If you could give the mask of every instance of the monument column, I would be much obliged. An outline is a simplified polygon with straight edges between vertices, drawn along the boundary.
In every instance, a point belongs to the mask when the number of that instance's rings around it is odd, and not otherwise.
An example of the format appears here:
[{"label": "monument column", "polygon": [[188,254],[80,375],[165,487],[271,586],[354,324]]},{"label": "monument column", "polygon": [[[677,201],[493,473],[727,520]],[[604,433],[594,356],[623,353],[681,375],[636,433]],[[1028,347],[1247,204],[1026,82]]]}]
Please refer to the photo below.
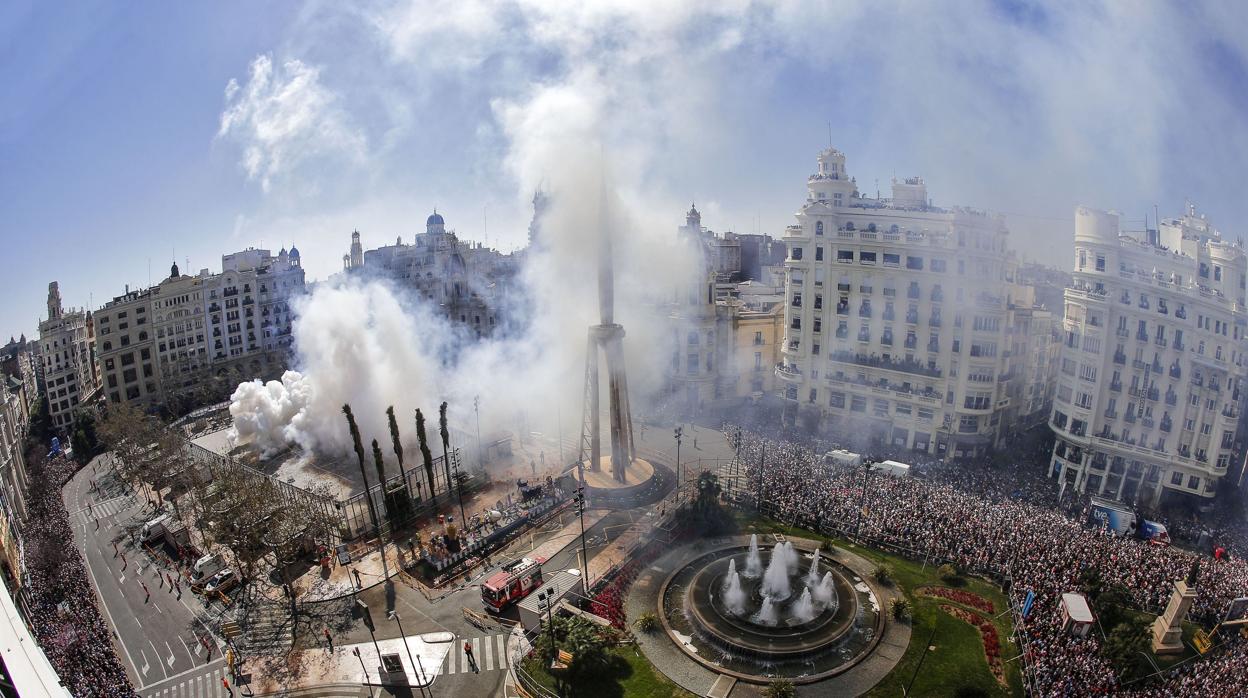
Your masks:
[{"label": "monument column", "polygon": [[1174,591],[1163,614],[1156,618],[1152,626],[1152,646],[1154,654],[1178,654],[1184,651],[1181,625],[1196,597],[1194,586],[1198,574],[1199,562],[1194,562],[1186,580],[1179,580],[1174,583]]}]

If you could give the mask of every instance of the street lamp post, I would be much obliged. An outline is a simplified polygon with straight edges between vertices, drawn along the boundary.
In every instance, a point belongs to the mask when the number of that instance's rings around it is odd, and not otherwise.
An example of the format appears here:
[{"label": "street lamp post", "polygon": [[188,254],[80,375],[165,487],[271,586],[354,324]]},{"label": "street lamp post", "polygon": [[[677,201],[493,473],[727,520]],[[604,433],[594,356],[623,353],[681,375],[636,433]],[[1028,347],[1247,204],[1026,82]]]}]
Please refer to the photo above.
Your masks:
[{"label": "street lamp post", "polygon": [[679,426],[674,429],[674,437],[677,443],[676,460],[676,500],[678,507],[681,499],[681,488],[682,484],[681,477],[681,470],[680,455],[683,432],[683,428]]},{"label": "street lamp post", "polygon": [[868,476],[871,470],[871,463],[868,461],[863,464],[863,478],[859,504],[855,529],[855,537],[861,541],[861,537],[860,533],[867,488],[867,482]]},{"label": "street lamp post", "polygon": [[574,500],[574,505],[577,509],[578,516],[580,521],[582,552],[583,578],[583,587],[587,594],[589,589],[588,567],[587,548],[585,534],[584,520],[583,516],[586,505],[584,490],[584,485],[578,485],[576,494]]},{"label": "street lamp post", "polygon": [[368,689],[370,698],[374,695],[371,689],[371,684],[368,679],[368,675],[362,658],[362,654],[357,646],[353,651],[354,656],[358,659],[361,665],[362,672],[364,673],[364,683]]},{"label": "street lamp post", "polygon": [[476,429],[478,456],[478,462],[479,470],[484,470],[483,461],[483,456],[481,440],[479,414],[480,396],[478,395],[474,397],[474,409],[476,424]]},{"label": "street lamp post", "polygon": [[409,659],[409,664],[411,664],[414,672],[419,667],[418,687],[422,696],[425,695],[423,664],[418,665],[413,658],[407,638],[401,624],[401,619],[397,611],[391,610],[387,615],[396,622],[399,628],[403,643]]},{"label": "street lamp post", "polygon": [[462,480],[460,476],[458,457],[452,461],[454,471],[452,476],[455,481],[456,488],[459,506],[461,513],[461,526],[466,529],[467,525],[466,517],[463,502]]}]

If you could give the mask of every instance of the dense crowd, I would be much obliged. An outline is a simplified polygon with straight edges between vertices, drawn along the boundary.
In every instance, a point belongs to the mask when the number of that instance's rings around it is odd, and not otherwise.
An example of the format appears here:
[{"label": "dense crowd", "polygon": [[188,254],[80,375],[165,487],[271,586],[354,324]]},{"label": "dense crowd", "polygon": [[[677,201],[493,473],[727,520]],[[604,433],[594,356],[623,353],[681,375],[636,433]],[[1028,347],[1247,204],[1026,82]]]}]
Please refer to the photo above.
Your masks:
[{"label": "dense crowd", "polygon": [[[926,463],[916,468],[924,476],[896,478],[855,468],[832,468],[807,447],[744,433],[739,454],[748,468],[748,485],[775,517],[844,531],[936,561],[949,561],[963,571],[1011,581],[1010,595],[1020,607],[1029,590],[1037,595],[1026,625],[1028,667],[1035,693],[1046,696],[1125,695],[1152,696],[1243,696],[1248,675],[1248,643],[1227,632],[1219,640],[1231,639],[1206,657],[1143,683],[1120,684],[1115,670],[1101,654],[1097,632],[1080,639],[1061,632],[1060,594],[1079,590],[1080,579],[1089,567],[1098,572],[1105,586],[1122,585],[1137,608],[1158,614],[1169,600],[1175,580],[1185,579],[1198,556],[1197,597],[1188,617],[1205,624],[1213,624],[1231,599],[1248,595],[1248,564],[1237,558],[1217,561],[1175,547],[1161,548],[1130,538],[1121,537],[1086,524],[1086,502],[1067,492],[1060,506],[1054,484],[1035,475]],[[737,430],[724,430],[732,443]]]},{"label": "dense crowd", "polygon": [[83,560],[75,548],[68,514],[61,498],[61,489],[78,467],[62,456],[45,462],[37,473],[30,495],[29,516],[25,524],[27,557],[26,578],[30,615],[36,638],[66,687],[77,697],[137,697],[114,650],[109,627],[101,616]]}]

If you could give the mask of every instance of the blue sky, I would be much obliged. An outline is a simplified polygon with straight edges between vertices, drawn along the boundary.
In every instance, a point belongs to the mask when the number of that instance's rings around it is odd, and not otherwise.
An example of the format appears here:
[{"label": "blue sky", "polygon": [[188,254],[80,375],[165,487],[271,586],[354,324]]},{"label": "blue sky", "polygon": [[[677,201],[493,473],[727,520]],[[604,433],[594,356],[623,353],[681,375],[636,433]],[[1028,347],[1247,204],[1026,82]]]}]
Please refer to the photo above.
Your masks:
[{"label": "blue sky", "polygon": [[560,164],[554,144],[571,134],[595,134],[609,151],[640,225],[676,227],[689,200],[696,199],[712,229],[780,233],[800,204],[815,152],[832,137],[864,192],[887,191],[891,175],[922,174],[937,204],[964,204],[1005,212],[1021,255],[1067,266],[1072,208],[1078,203],[1123,210],[1137,227],[1154,204],[1172,215],[1191,197],[1229,236],[1244,234],[1248,208],[1241,181],[1248,145],[1242,114],[1248,94],[1244,13],[1236,3],[1186,5],[1159,3],[890,2],[573,2],[562,0],[461,1],[402,3],[6,3],[0,9],[0,234],[4,238],[6,303],[0,306],[0,334],[35,333],[49,280],[59,280],[67,305],[99,305],[125,289],[163,278],[171,261],[217,270],[221,254],[253,245],[299,245],[312,278],[336,271],[353,227],[373,246],[418,231],[435,205],[463,235],[510,247],[523,242],[531,189]]}]

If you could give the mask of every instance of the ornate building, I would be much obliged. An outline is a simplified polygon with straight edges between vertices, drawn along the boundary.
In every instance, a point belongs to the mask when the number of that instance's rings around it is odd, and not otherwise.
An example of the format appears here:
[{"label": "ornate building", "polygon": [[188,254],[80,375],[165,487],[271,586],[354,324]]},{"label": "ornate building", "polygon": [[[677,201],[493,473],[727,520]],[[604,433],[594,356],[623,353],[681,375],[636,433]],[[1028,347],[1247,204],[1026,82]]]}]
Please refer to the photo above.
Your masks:
[{"label": "ornate building", "polygon": [[845,168],[845,155],[831,147],[817,155],[818,171],[807,179],[807,198],[783,237],[788,249],[783,357],[776,370],[790,417],[826,430],[835,439],[862,446],[883,445],[912,448],[945,457],[976,457],[993,448],[1006,431],[1002,422],[1011,403],[1009,362],[1015,338],[1010,335],[1014,264],[1003,219],[968,207],[940,208],[930,203],[925,182],[917,177],[893,181],[891,198],[864,198]]},{"label": "ornate building", "polygon": [[62,305],[58,282],[50,282],[47,303],[48,317],[40,323],[40,360],[44,377],[44,393],[47,399],[52,426],[59,431],[67,430],[73,419],[72,411],[80,404],[93,399],[100,387],[100,379],[96,369],[94,321],[90,312],[80,309],[65,310]]},{"label": "ornate building", "polygon": [[416,235],[412,243],[405,244],[400,236],[393,244],[365,250],[360,243],[358,231],[352,234],[351,250],[344,258],[344,271],[351,274],[374,274],[417,292],[423,298],[439,306],[447,317],[479,337],[491,334],[507,320],[504,314],[518,266],[516,258],[479,244],[460,240],[455,232],[447,229],[443,216],[435,212],[427,218],[425,232]]},{"label": "ornate building", "polygon": [[1138,238],[1121,232],[1118,215],[1082,207],[1075,214],[1075,263],[1072,286],[1065,291],[1065,333],[1057,391],[1050,424],[1057,436],[1050,471],[1065,487],[1155,507],[1167,496],[1211,498],[1232,464],[1241,405],[1248,317],[1245,312],[1245,285],[1248,263],[1243,246],[1227,241],[1191,206],[1182,218],[1169,220]]}]

